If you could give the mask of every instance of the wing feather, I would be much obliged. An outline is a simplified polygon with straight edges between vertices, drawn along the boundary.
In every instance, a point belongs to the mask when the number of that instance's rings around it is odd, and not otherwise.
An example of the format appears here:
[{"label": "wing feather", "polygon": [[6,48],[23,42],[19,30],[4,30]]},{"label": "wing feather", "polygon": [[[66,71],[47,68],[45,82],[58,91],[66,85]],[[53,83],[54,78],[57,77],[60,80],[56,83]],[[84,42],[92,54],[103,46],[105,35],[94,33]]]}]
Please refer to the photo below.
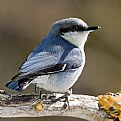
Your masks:
[{"label": "wing feather", "polygon": [[36,71],[44,69],[50,66],[55,65],[58,63],[59,59],[59,57],[53,56],[55,55],[48,53],[50,52],[41,52],[32,57],[23,64],[20,69],[20,72],[36,72]]}]

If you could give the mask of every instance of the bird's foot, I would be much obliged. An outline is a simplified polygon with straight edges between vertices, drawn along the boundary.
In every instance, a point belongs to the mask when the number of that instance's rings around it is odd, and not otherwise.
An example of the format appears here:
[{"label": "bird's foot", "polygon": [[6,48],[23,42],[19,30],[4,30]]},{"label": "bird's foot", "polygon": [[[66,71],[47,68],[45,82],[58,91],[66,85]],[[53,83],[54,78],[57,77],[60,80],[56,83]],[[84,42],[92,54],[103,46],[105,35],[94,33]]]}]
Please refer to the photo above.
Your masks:
[{"label": "bird's foot", "polygon": [[37,83],[35,83],[34,90],[32,93],[32,94],[36,94],[34,95],[38,94],[38,92]]},{"label": "bird's foot", "polygon": [[69,97],[72,93],[72,89],[69,90],[65,93],[66,94],[61,97],[60,98],[60,99],[64,99],[64,104],[62,108],[63,109],[68,109],[66,108],[70,109],[69,102]]},{"label": "bird's foot", "polygon": [[41,89],[38,89],[37,84],[36,82],[33,93],[31,94],[35,95],[38,95],[40,100],[41,98],[42,100],[42,93]]},{"label": "bird's foot", "polygon": [[68,93],[65,93],[64,98],[64,103],[62,109],[70,109],[69,103],[69,99],[70,93],[66,92]]},{"label": "bird's foot", "polygon": [[56,93],[53,93],[52,95],[47,98],[50,100],[52,101],[50,102],[57,102],[58,100],[57,95],[56,97]]},{"label": "bird's foot", "polygon": [[62,109],[68,109],[66,108],[70,109],[69,104],[69,98],[67,97],[71,94],[66,93],[64,96],[64,103]]}]

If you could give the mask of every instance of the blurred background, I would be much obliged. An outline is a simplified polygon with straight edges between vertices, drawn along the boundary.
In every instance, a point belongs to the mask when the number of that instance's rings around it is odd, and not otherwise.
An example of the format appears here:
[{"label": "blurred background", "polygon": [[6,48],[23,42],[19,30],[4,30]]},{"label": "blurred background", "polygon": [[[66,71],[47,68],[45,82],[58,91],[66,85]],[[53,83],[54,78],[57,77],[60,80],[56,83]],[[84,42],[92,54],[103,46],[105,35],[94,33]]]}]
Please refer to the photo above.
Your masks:
[{"label": "blurred background", "polygon": [[[121,86],[121,0],[0,0],[0,89],[4,89],[10,92],[15,93],[5,88],[6,82],[10,80],[12,76],[13,76],[18,72],[18,68],[27,57],[31,51],[42,39],[47,33],[53,23],[54,22],[63,18],[72,17],[77,17],[82,19],[89,25],[97,25],[101,26],[101,29],[89,35],[88,40],[85,47],[86,57],[86,64],[83,73],[79,79],[73,87],[73,93],[82,94],[94,95],[103,94],[110,91],[115,92],[119,90]],[[76,121],[80,121],[80,119],[63,117],[45,117],[43,118],[21,118],[17,119],[18,120],[25,121],[29,120],[30,121],[40,120],[47,121],[54,121],[59,120],[57,121],[65,120]],[[27,90],[21,93],[28,93],[34,90],[31,85]],[[16,120],[15,118],[11,119],[0,119],[0,120],[5,121],[12,121]]]}]

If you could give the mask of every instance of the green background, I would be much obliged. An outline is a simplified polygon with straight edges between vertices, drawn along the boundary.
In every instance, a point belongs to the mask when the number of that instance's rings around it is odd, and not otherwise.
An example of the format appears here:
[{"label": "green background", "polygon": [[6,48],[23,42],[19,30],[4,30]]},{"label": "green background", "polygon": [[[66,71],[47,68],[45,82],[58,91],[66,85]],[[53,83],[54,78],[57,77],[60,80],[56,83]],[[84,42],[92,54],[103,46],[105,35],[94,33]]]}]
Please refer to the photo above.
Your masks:
[{"label": "green background", "polygon": [[[121,86],[121,0],[0,0],[0,89],[4,89],[10,92],[15,93],[5,88],[4,84],[5,85],[7,81],[18,72],[18,68],[21,63],[25,60],[31,51],[42,39],[46,34],[51,26],[53,22],[60,19],[70,17],[78,17],[82,19],[89,25],[97,25],[101,26],[101,29],[89,35],[88,40],[85,47],[86,57],[86,64],[83,73],[79,79],[73,87],[73,93],[93,95],[97,96],[99,94],[104,94],[109,91],[114,92],[118,91]],[[50,121],[54,121],[59,120],[57,121],[65,120],[76,121],[80,121],[80,119],[63,117],[46,117],[44,118],[24,118],[0,119],[0,121],[33,121],[37,120]],[[27,90],[21,93],[27,93],[32,91],[34,87],[30,86]]]}]

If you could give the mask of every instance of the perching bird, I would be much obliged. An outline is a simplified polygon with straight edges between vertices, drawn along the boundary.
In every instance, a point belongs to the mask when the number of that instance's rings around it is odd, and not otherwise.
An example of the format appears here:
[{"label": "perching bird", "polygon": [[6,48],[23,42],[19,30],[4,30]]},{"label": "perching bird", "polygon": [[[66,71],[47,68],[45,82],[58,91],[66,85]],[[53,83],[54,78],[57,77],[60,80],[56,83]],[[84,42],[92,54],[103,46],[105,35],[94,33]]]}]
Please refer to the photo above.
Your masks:
[{"label": "perching bird", "polygon": [[36,84],[37,84],[38,87],[51,92],[59,92],[64,93],[68,91],[74,84],[77,80],[80,75],[81,74],[85,64],[85,58],[84,47],[85,43],[87,40],[88,34],[93,31],[98,29],[100,27],[96,26],[88,27],[88,26],[85,22],[78,18],[67,18],[58,21],[54,23],[48,33],[42,41],[30,54],[26,60],[21,66],[19,70],[19,73],[12,78],[11,81],[6,84],[6,87],[13,90],[18,91],[25,90],[31,83]]}]

